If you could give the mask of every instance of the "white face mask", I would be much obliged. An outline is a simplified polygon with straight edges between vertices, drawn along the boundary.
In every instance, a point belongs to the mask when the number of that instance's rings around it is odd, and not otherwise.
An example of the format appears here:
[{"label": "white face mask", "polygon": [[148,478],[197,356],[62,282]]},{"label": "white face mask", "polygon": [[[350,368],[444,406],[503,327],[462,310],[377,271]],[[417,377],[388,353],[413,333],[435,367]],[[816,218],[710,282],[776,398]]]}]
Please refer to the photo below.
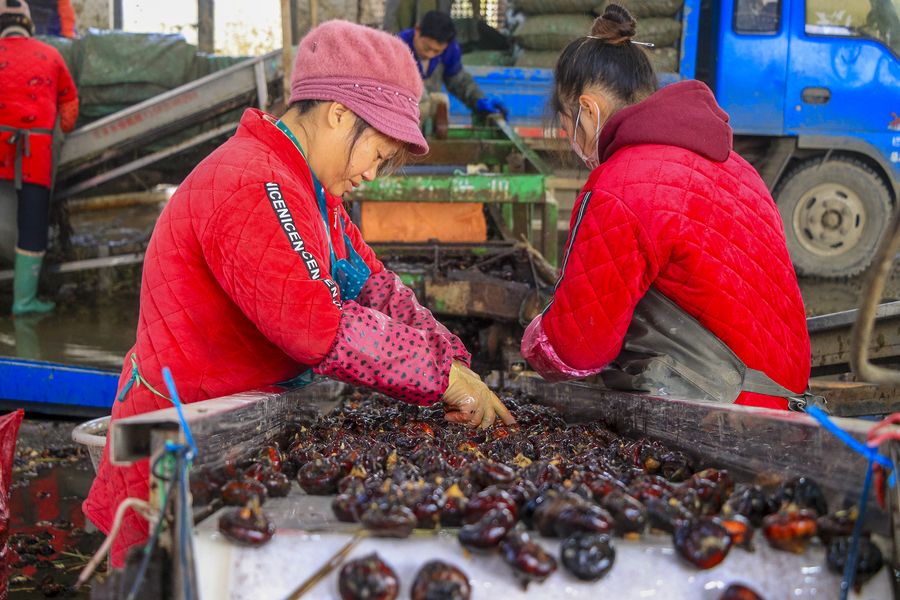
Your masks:
[{"label": "white face mask", "polygon": [[570,137],[570,143],[573,150],[589,169],[593,170],[598,167],[600,163],[598,142],[600,133],[602,129],[599,120],[599,106],[595,103],[597,110],[598,119],[595,134],[591,143],[592,151],[589,155],[578,145],[576,139],[582,108],[580,105],[577,115],[572,134]]}]

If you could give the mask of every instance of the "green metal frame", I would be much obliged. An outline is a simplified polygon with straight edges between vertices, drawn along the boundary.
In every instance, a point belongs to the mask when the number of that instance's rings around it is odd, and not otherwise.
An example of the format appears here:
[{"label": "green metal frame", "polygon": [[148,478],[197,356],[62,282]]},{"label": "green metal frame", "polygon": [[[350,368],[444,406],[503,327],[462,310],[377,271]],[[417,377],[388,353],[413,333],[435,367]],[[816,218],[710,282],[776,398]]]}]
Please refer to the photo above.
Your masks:
[{"label": "green metal frame", "polygon": [[401,202],[486,203],[535,204],[544,202],[545,187],[544,175],[508,175],[480,174],[478,175],[445,175],[399,176],[387,177],[364,183],[356,191],[352,199],[362,201]]},{"label": "green metal frame", "polygon": [[[364,183],[350,196],[349,200],[363,202],[418,202],[499,204],[501,208],[505,227],[517,239],[523,235],[540,250],[551,264],[557,264],[557,244],[556,235],[558,215],[558,207],[554,199],[546,197],[545,176],[541,174],[482,174],[478,175],[446,175],[400,176],[387,177]],[[541,231],[535,235],[531,226],[538,210],[541,221]]]},{"label": "green metal frame", "polygon": [[[524,141],[505,120],[493,115],[488,122],[469,128],[449,128],[446,140],[433,140],[432,151],[425,160],[429,164],[435,165],[479,163],[501,168],[503,173],[401,176],[388,177],[365,183],[351,195],[350,200],[361,202],[407,202],[478,203],[487,205],[489,213],[496,222],[505,240],[514,242],[524,238],[537,248],[551,264],[557,265],[558,257],[557,223],[558,219],[558,206],[554,198],[547,196],[545,183],[552,170]],[[519,152],[538,174],[521,174],[508,172],[517,169],[506,159],[515,152]],[[532,225],[536,217],[540,218],[540,232],[535,232]]]},{"label": "green metal frame", "polygon": [[[433,175],[385,177],[364,183],[351,195],[350,200],[361,202],[471,202],[500,205],[504,227],[517,239],[524,235],[532,245],[539,249],[550,264],[557,265],[557,252],[556,225],[560,214],[555,199],[547,198],[544,175],[487,175]],[[541,230],[536,236],[531,225],[537,214],[541,220]]]}]

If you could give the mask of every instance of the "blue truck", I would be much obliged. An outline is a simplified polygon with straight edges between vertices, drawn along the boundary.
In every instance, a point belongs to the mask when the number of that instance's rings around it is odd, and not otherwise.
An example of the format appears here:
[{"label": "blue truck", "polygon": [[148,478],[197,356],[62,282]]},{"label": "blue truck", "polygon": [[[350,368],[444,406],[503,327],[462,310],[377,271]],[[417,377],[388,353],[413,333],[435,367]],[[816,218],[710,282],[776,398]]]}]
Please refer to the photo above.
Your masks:
[{"label": "blue truck", "polygon": [[[771,190],[781,212],[794,265],[799,274],[835,278],[860,274],[870,263],[900,194],[900,0],[686,0],[680,14],[682,25],[678,73],[660,73],[661,84],[693,77],[707,83],[730,116],[735,135],[735,148],[756,167]],[[523,128],[539,126],[546,116],[546,100],[552,81],[552,70],[472,67],[473,74],[487,92],[502,96],[511,108],[513,125]],[[451,114],[461,117],[468,111],[453,100]]]}]

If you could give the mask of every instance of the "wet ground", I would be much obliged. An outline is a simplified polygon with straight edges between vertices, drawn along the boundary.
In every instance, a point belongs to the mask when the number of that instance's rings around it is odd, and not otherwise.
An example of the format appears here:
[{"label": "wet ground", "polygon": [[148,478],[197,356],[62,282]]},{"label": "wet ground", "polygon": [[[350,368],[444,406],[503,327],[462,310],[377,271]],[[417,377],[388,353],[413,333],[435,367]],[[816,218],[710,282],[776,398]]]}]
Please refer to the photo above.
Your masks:
[{"label": "wet ground", "polygon": [[13,319],[8,316],[0,317],[0,356],[14,357],[120,370],[124,355],[133,343],[136,329],[138,303],[136,298],[130,297],[91,305],[62,304],[59,310],[51,315]]},{"label": "wet ground", "polygon": [[71,442],[71,430],[78,422],[63,420],[40,420],[26,419],[21,426],[13,472],[13,487],[11,497],[10,546],[12,550],[10,560],[9,587],[11,599],[54,597],[89,598],[89,589],[76,592],[69,589],[75,582],[81,570],[104,538],[86,522],[80,507],[93,479],[93,468],[88,455]]}]

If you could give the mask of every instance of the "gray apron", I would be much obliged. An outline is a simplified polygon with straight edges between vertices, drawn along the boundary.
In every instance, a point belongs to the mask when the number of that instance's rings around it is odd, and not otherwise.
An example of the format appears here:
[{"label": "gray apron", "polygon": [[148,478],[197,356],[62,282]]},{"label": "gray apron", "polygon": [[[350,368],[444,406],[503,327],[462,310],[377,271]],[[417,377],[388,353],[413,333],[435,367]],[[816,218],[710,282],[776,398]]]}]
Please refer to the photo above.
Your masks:
[{"label": "gray apron", "polygon": [[806,392],[798,394],[780,385],[763,372],[750,368],[719,338],[659,291],[651,287],[636,308],[619,356],[600,374],[603,384],[612,389],[643,392],[657,396],[726,403],[733,403],[743,391],[787,398],[791,409],[800,411],[809,404],[824,405],[824,399]]}]

